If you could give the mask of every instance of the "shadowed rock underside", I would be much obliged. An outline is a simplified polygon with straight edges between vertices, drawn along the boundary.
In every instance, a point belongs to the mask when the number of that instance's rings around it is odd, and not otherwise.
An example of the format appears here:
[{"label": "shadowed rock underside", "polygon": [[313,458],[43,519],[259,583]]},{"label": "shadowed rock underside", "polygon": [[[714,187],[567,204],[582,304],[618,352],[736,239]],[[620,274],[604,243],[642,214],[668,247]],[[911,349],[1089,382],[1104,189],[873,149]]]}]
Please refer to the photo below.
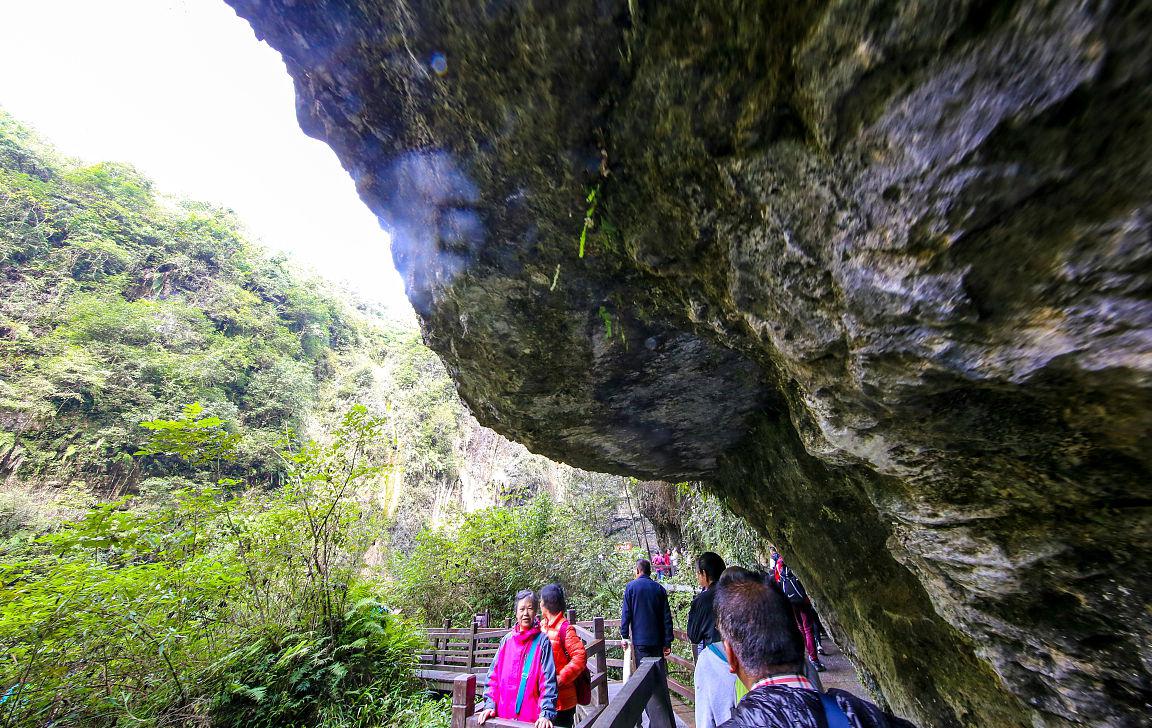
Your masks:
[{"label": "shadowed rock underside", "polygon": [[774,2],[281,0],[228,0],[283,57],[296,84],[301,125],[332,146],[393,238],[393,253],[425,332],[480,421],[537,451],[578,466],[651,478],[703,480],[784,549],[856,662],[891,709],[925,725],[1139,725],[1149,713],[1152,667],[1148,546],[1152,525],[1149,374],[1152,369],[1150,242],[1152,11],[1148,2],[868,0]]}]

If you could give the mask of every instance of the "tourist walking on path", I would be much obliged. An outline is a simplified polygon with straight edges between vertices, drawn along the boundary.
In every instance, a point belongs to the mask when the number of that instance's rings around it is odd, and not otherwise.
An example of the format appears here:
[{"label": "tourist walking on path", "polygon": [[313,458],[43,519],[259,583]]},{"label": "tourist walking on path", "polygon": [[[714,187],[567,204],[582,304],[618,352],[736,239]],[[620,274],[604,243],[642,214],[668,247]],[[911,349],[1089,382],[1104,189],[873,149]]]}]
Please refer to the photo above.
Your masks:
[{"label": "tourist walking on path", "polygon": [[667,593],[663,587],[651,579],[652,564],[646,559],[641,559],[636,562],[634,579],[627,584],[623,598],[621,616],[621,636],[624,648],[628,650],[629,642],[633,645],[637,661],[646,657],[666,657],[670,654],[673,637],[673,624]]},{"label": "tourist walking on path", "polygon": [[748,692],[732,711],[732,717],[720,728],[826,728],[830,726],[843,726],[847,728],[914,728],[912,723],[883,711],[873,704],[842,690],[833,689],[822,695],[800,672],[804,656],[802,643],[784,596],[770,585],[756,580],[729,582],[721,579],[714,604],[716,621],[723,638],[724,651],[730,665]]},{"label": "tourist walking on path", "polygon": [[723,558],[713,552],[704,552],[696,558],[696,578],[702,591],[693,598],[689,612],[686,630],[690,641],[702,649],[711,643],[719,641],[719,634],[716,630],[713,615],[713,601],[715,594],[715,586],[726,566]]},{"label": "tourist walking on path", "polygon": [[535,728],[552,728],[556,715],[557,681],[551,641],[541,630],[536,618],[538,606],[536,593],[525,590],[516,595],[515,609],[516,621],[512,631],[502,639],[489,671],[483,708],[478,715],[478,723],[484,723],[489,717],[517,720],[534,724]]},{"label": "tourist walking on path", "polygon": [[736,679],[730,670],[719,633],[715,626],[713,604],[717,584],[725,570],[724,559],[712,552],[705,552],[696,558],[696,574],[698,582],[704,590],[694,598],[689,612],[687,632],[691,641],[700,648],[696,661],[693,678],[695,690],[694,707],[696,728],[714,728],[728,720],[736,701]]},{"label": "tourist walking on path", "polygon": [[805,648],[808,656],[817,671],[824,671],[825,667],[818,657],[816,637],[816,620],[815,611],[807,594],[800,581],[785,563],[782,556],[776,555],[772,576],[773,580],[791,604],[797,627],[803,636]]},{"label": "tourist walking on path", "polygon": [[573,728],[577,703],[576,680],[584,673],[587,663],[585,646],[575,630],[565,617],[567,607],[563,589],[556,583],[541,588],[541,628],[549,637],[556,666],[558,691],[557,713],[553,723],[557,727]]},{"label": "tourist walking on path", "polygon": [[655,571],[655,578],[659,581],[663,580],[665,569],[665,562],[663,553],[658,549],[656,553],[652,558],[651,563]]}]

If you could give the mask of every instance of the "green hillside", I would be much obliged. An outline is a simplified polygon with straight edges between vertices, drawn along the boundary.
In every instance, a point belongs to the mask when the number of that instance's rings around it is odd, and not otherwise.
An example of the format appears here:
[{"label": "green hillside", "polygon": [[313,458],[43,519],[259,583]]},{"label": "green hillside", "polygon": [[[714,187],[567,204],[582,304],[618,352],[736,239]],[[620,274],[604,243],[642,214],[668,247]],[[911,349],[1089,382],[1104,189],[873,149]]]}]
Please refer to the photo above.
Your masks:
[{"label": "green hillside", "polygon": [[384,331],[329,293],[329,286],[296,273],[283,258],[271,256],[247,242],[240,224],[231,211],[159,195],[149,181],[128,165],[109,163],[86,165],[60,157],[12,118],[0,110],[0,395],[0,480],[15,474],[22,480],[62,484],[78,478],[108,495],[131,491],[151,477],[185,473],[186,465],[154,458],[144,463],[130,457],[142,443],[141,421],[176,416],[184,403],[201,402],[206,412],[231,422],[245,436],[231,473],[250,481],[275,481],[281,469],[270,457],[271,446],[286,433],[302,430],[322,390],[331,389],[344,361],[382,352],[381,339],[417,339],[414,331]]}]

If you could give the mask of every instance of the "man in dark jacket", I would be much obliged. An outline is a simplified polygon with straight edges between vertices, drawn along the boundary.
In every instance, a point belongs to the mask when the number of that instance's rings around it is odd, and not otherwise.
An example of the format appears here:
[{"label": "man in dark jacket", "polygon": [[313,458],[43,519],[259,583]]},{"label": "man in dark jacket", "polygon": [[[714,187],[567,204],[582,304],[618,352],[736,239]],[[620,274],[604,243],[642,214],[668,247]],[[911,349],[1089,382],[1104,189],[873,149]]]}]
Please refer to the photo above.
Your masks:
[{"label": "man in dark jacket", "polygon": [[803,645],[784,596],[771,585],[756,581],[743,581],[718,585],[714,606],[714,613],[730,668],[749,691],[733,710],[731,718],[719,728],[826,728],[830,725],[847,725],[853,728],[914,728],[913,724],[883,711],[873,704],[842,690],[834,689],[822,695],[800,672],[804,658]]},{"label": "man in dark jacket", "polygon": [[709,644],[719,642],[721,638],[715,626],[713,614],[713,602],[716,591],[716,584],[725,568],[725,561],[715,552],[704,552],[696,558],[696,577],[703,590],[693,598],[689,613],[686,631],[691,642],[703,649]]},{"label": "man in dark jacket", "polygon": [[651,579],[651,564],[646,558],[636,561],[635,579],[627,584],[623,598],[621,618],[621,637],[626,650],[629,642],[634,645],[637,660],[647,657],[667,657],[670,653],[673,636],[673,622],[666,591],[663,587]]}]

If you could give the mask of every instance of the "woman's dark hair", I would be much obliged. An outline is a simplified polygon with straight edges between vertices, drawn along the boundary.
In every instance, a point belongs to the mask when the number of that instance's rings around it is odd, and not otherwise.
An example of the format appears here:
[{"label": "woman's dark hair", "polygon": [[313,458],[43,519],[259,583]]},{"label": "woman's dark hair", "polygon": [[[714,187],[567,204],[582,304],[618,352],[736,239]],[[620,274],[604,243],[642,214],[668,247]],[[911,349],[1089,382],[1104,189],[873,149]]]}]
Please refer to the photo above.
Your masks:
[{"label": "woman's dark hair", "polygon": [[723,570],[717,581],[720,586],[736,583],[747,582],[761,582],[765,580],[761,573],[739,566],[730,566]]},{"label": "woman's dark hair", "polygon": [[514,603],[514,612],[520,602],[526,598],[530,598],[532,602],[533,608],[535,611],[539,611],[539,598],[537,594],[531,590],[521,590],[516,595]]},{"label": "woman's dark hair", "polygon": [[790,605],[781,593],[759,578],[747,578],[755,572],[730,566],[720,578],[714,605],[714,613],[717,626],[723,638],[729,643],[747,672],[758,679],[776,669],[798,669],[804,660],[803,641],[792,615]]},{"label": "woman's dark hair", "polygon": [[564,592],[562,588],[559,584],[550,584],[543,587],[540,592],[540,600],[542,604],[551,614],[563,614],[567,609],[566,601]]},{"label": "woman's dark hair", "polygon": [[725,563],[722,557],[713,552],[703,552],[697,557],[696,562],[697,572],[705,574],[709,581],[714,583],[719,581],[722,573],[725,569]]}]

